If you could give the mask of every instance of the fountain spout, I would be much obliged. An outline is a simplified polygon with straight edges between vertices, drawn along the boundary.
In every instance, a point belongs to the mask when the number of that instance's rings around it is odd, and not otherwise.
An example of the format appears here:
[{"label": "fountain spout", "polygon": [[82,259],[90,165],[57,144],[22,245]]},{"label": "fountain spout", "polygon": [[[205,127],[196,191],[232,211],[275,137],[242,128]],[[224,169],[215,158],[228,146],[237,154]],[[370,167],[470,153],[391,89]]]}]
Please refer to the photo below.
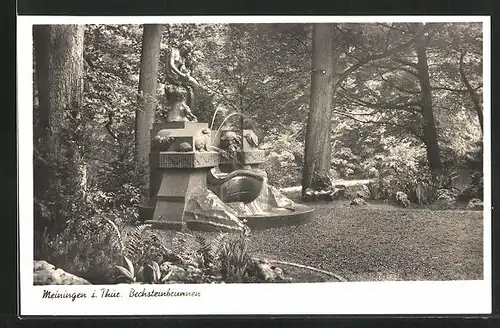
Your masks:
[{"label": "fountain spout", "polygon": [[[218,134],[219,134],[221,129],[225,123],[226,123],[228,119],[232,117],[232,116],[239,115],[242,117],[244,115],[238,112],[234,112],[225,117],[225,118],[220,125],[216,131],[212,138],[212,143],[216,138]],[[214,115],[215,116],[216,112]]]}]

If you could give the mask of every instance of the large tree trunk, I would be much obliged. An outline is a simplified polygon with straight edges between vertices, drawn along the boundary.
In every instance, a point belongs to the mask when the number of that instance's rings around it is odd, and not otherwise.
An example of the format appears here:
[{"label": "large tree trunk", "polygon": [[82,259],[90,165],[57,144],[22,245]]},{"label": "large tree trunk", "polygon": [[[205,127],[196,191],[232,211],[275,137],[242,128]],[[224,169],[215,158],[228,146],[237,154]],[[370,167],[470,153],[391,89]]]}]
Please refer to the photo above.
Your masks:
[{"label": "large tree trunk", "polygon": [[331,123],[333,100],[334,87],[333,83],[335,69],[334,48],[334,24],[314,24],[313,31],[312,68],[310,109],[308,119],[306,132],[305,153],[305,159],[303,171],[302,188],[302,194],[304,194],[307,188],[317,189],[319,181],[328,177],[331,164],[331,146],[330,142],[331,130]]},{"label": "large tree trunk", "polygon": [[480,125],[481,131],[482,133],[483,131],[483,110],[482,105],[479,99],[479,96],[471,85],[468,79],[465,71],[464,64],[463,60],[466,53],[462,52],[460,56],[459,65],[459,70],[463,83],[464,83],[473,103],[478,119]]},{"label": "large tree trunk", "polygon": [[416,40],[416,46],[418,73],[421,90],[422,100],[422,110],[424,125],[423,127],[424,137],[426,143],[427,157],[430,168],[433,173],[437,173],[441,168],[440,152],[438,143],[437,132],[433,110],[431,86],[427,60],[426,47],[428,39],[427,35],[419,35]]},{"label": "large tree trunk", "polygon": [[144,190],[149,190],[149,163],[150,145],[151,141],[150,136],[150,130],[154,121],[156,105],[157,82],[160,51],[161,36],[163,25],[157,24],[144,24],[139,83],[139,106],[137,107],[135,123],[136,125],[135,134],[136,158],[139,171],[142,177]]},{"label": "large tree trunk", "polygon": [[35,25],[33,29],[36,67],[36,78],[38,93],[38,126],[34,127],[38,139],[35,146],[38,153],[35,157],[35,198],[55,202],[56,206],[63,207],[64,196],[74,194],[80,183],[78,162],[80,154],[78,148],[78,131],[81,121],[81,109],[83,97],[83,77],[84,67],[83,63],[84,25]]}]

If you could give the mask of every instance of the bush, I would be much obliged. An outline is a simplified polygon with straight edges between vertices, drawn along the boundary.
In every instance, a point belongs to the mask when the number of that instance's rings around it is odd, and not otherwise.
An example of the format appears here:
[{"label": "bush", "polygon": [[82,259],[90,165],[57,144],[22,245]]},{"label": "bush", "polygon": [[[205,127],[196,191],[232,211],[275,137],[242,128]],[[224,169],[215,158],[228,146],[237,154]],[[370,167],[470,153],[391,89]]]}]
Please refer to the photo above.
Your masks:
[{"label": "bush", "polygon": [[364,164],[364,169],[370,178],[375,178],[375,182],[369,187],[375,195],[382,199],[395,199],[397,192],[403,192],[408,195],[409,200],[414,203],[422,204],[431,202],[435,188],[435,183],[428,167],[421,164],[418,160],[425,151],[423,148],[417,148],[409,143],[401,142],[400,144],[391,148],[388,154],[379,154],[368,160]]},{"label": "bush", "polygon": [[471,174],[471,183],[462,191],[458,197],[459,200],[463,201],[467,201],[471,199],[475,198],[483,200],[484,194],[484,190],[483,171],[479,172],[475,172]]},{"label": "bush", "polygon": [[303,143],[297,140],[297,132],[301,128],[298,126],[292,126],[290,130],[275,137],[273,134],[269,135],[266,143],[262,144],[262,148],[268,149],[265,162],[261,164],[261,168],[267,172],[269,183],[274,186],[280,188],[300,185],[301,181],[301,174],[303,162],[303,155],[304,147]]},{"label": "bush", "polygon": [[47,249],[51,251],[42,257],[57,267],[61,267],[66,271],[81,277],[94,284],[104,284],[112,282],[112,270],[114,265],[122,259],[120,241],[116,231],[106,218],[116,222],[118,226],[122,224],[118,213],[108,213],[108,216],[98,216],[88,219],[73,219],[68,222],[65,229],[48,242]]},{"label": "bush", "polygon": [[360,162],[359,156],[355,155],[350,148],[342,147],[340,150],[336,151],[332,159],[331,164],[333,169],[338,173],[341,178],[347,178],[358,175],[360,172],[360,167],[356,163]]}]

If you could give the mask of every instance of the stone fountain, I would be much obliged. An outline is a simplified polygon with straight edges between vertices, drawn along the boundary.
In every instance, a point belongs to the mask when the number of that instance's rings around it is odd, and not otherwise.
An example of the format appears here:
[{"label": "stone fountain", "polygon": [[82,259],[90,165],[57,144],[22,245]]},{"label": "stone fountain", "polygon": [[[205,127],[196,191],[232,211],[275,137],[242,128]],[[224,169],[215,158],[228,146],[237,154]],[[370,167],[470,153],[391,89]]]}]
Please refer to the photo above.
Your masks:
[{"label": "stone fountain", "polygon": [[194,97],[194,91],[199,85],[184,66],[183,56],[188,56],[190,44],[181,44],[181,49],[171,51],[170,68],[166,89],[168,115],[165,123],[154,123],[151,132],[150,167],[150,191],[148,204],[140,208],[139,215],[140,220],[151,224],[155,227],[180,230],[186,228],[191,230],[214,231],[240,231],[300,224],[312,219],[313,209],[294,202],[281,194],[278,190],[267,183],[267,174],[258,167],[264,160],[264,151],[258,148],[259,141],[253,130],[222,130],[212,131],[206,123],[199,123],[191,111]]}]

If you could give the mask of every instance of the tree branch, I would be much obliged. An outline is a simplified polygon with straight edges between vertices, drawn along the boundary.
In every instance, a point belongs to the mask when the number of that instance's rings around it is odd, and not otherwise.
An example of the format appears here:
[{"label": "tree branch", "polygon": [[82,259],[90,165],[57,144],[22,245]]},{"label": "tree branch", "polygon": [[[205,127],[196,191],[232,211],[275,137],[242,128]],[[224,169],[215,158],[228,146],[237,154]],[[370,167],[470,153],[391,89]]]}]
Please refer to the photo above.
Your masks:
[{"label": "tree branch", "polygon": [[333,110],[333,112],[345,117],[353,120],[360,123],[367,124],[388,125],[389,125],[401,128],[411,133],[421,141],[425,143],[425,140],[422,135],[419,134],[417,130],[413,126],[409,125],[404,125],[388,121],[362,120],[357,118],[349,114],[342,111]]},{"label": "tree branch", "polygon": [[413,68],[418,69],[418,67],[417,63],[415,63],[399,58],[390,58],[393,60],[399,63]]},{"label": "tree branch", "polygon": [[336,84],[345,79],[347,76],[361,67],[365,64],[369,62],[384,58],[401,50],[411,45],[420,35],[426,31],[425,25],[420,32],[407,42],[395,47],[391,49],[375,55],[367,56],[363,58],[355,64],[350,67],[340,74]]},{"label": "tree branch", "polygon": [[383,73],[380,73],[380,78],[385,82],[391,85],[391,87],[395,88],[395,89],[408,94],[415,95],[420,95],[421,93],[421,91],[408,90],[400,87],[391,81],[383,77]]},{"label": "tree branch", "polygon": [[[466,92],[471,92],[467,89],[458,89],[449,87],[441,86],[432,86],[430,87],[434,90],[445,90],[455,92],[465,93]],[[471,87],[473,91],[475,91],[483,87],[481,83],[480,85],[474,88]],[[463,80],[463,77],[462,78]]]},{"label": "tree branch", "polygon": [[416,77],[417,78],[419,78],[419,76],[418,72],[415,72],[410,69],[406,68],[403,66],[392,67],[388,66],[380,65],[372,62],[370,65],[376,68],[384,69],[388,70],[387,71],[383,73],[386,73],[398,70],[402,70]]},{"label": "tree branch", "polygon": [[348,91],[342,86],[339,88],[344,92],[338,92],[338,94],[346,99],[346,100],[354,102],[361,106],[373,109],[382,109],[403,110],[415,114],[420,114],[420,111],[413,109],[412,110],[412,106],[421,108],[422,106],[419,101],[411,101],[403,103],[371,103],[363,100],[357,99],[349,95]]}]

